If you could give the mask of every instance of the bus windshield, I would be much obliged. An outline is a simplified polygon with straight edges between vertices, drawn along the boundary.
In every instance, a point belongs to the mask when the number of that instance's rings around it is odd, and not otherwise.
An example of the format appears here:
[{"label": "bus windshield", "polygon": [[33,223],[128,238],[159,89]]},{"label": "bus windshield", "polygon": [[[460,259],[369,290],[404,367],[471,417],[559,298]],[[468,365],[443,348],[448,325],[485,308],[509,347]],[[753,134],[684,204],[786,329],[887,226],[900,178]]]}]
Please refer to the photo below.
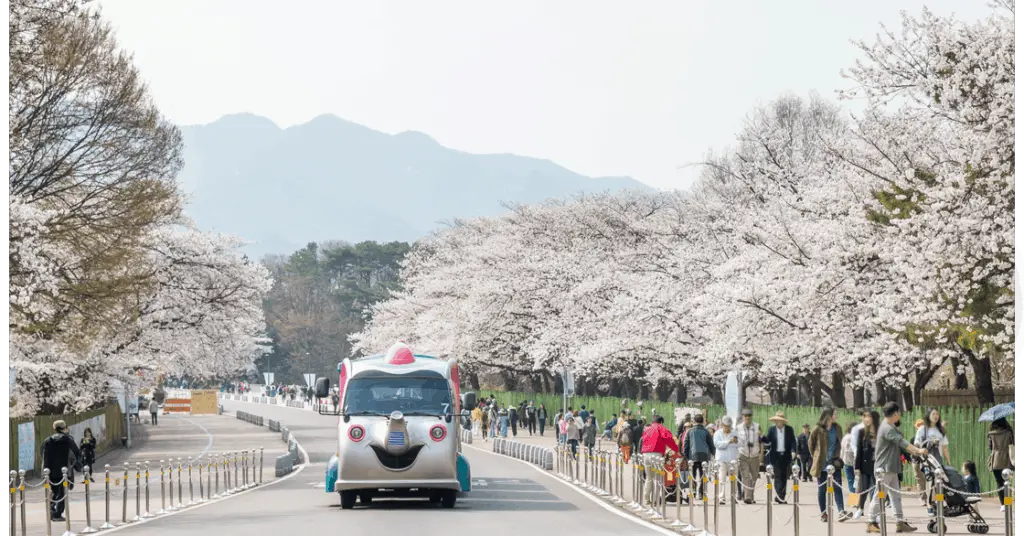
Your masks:
[{"label": "bus windshield", "polygon": [[389,415],[396,410],[406,415],[434,415],[441,416],[453,412],[448,381],[440,377],[388,376],[377,376],[362,378],[354,378],[349,381],[345,391],[344,413],[351,415]]}]

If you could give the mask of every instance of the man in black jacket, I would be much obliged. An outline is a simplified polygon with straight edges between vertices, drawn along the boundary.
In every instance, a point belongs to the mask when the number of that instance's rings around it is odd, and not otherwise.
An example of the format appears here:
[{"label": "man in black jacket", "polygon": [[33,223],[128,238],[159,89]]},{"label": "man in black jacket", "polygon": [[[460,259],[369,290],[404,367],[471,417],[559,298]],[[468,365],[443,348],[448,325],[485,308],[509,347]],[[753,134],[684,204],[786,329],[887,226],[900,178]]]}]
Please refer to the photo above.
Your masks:
[{"label": "man in black jacket", "polygon": [[[52,521],[64,521],[63,515],[65,507],[64,500],[66,489],[73,487],[74,478],[73,469],[78,460],[82,460],[82,455],[74,440],[66,432],[66,423],[62,420],[58,420],[53,423],[54,434],[44,440],[41,447],[42,461],[42,467],[49,470],[49,480],[52,492],[51,517]],[[63,478],[62,468],[68,468],[68,488],[65,488],[62,482]],[[70,461],[73,454],[75,462]]]},{"label": "man in black jacket", "polygon": [[789,425],[784,413],[780,411],[774,416],[768,419],[774,424],[767,432],[765,437],[767,462],[774,468],[774,481],[773,485],[776,492],[776,503],[781,504],[786,504],[787,481],[790,474],[790,467],[796,453],[797,442],[793,428]]}]

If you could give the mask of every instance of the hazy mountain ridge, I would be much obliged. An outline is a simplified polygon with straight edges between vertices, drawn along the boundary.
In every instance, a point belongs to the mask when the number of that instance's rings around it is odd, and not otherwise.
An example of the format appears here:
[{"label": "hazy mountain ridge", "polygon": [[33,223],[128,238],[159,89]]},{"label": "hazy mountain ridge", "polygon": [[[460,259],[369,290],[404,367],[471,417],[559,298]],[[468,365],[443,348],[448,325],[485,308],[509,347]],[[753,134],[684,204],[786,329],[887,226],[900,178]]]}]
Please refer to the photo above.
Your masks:
[{"label": "hazy mountain ridge", "polygon": [[256,243],[247,249],[253,255],[290,252],[310,241],[332,239],[348,240],[413,241],[439,227],[440,221],[502,214],[502,202],[533,202],[585,192],[650,188],[629,177],[587,178],[547,160],[507,154],[472,154],[442,146],[427,134],[411,131],[390,135],[329,115],[321,115],[304,124],[282,129],[266,118],[248,114],[229,115],[209,124],[182,127],[185,164],[179,178],[191,201],[186,211],[201,228],[236,234]]}]

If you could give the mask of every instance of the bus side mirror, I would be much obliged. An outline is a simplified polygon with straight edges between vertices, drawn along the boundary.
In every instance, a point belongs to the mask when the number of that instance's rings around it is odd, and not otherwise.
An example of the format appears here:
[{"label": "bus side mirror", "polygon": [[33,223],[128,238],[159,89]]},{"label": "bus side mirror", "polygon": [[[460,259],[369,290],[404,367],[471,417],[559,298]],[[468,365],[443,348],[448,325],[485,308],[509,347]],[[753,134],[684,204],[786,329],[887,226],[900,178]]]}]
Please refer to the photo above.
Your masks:
[{"label": "bus side mirror", "polygon": [[330,388],[330,379],[323,377],[316,379],[315,386],[315,396],[318,398],[324,398],[328,396]]},{"label": "bus side mirror", "polygon": [[462,408],[471,410],[476,407],[477,403],[477,398],[475,392],[467,392],[462,394]]}]

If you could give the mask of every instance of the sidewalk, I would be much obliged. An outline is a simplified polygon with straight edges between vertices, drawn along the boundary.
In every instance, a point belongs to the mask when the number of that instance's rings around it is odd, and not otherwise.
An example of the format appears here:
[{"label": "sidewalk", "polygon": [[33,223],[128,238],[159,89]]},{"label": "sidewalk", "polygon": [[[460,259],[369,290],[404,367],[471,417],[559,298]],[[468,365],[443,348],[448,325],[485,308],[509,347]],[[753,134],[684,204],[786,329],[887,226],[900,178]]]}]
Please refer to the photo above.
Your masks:
[{"label": "sidewalk", "polygon": [[[193,459],[193,493],[196,500],[200,497],[199,465],[202,465],[204,495],[206,495],[208,464],[225,453],[256,449],[257,462],[260,455],[259,447],[264,447],[262,469],[263,483],[274,480],[275,458],[288,451],[279,434],[238,420],[232,415],[181,416],[174,415],[160,416],[158,426],[132,424],[132,449],[117,448],[98,458],[89,492],[93,529],[104,523],[104,465],[110,464],[111,523],[121,524],[123,495],[126,483],[128,492],[127,518],[131,520],[136,514],[136,463],[141,464],[141,511],[145,512],[145,462],[149,463],[150,511],[155,513],[161,509],[161,459],[167,467],[169,480],[170,464],[174,463],[174,504],[178,504],[177,491],[177,462],[181,460],[182,493],[184,502],[189,502],[188,473],[188,457]],[[45,496],[41,478],[28,478],[25,489],[25,511],[28,534],[45,535]],[[71,507],[72,530],[77,533],[86,526],[83,476],[80,472],[75,474],[75,484],[71,492]],[[65,523],[53,524],[53,534],[65,532]],[[224,491],[226,482],[221,474],[219,490]],[[127,461],[129,478],[124,480],[124,465]],[[253,466],[249,465],[248,477],[251,481]],[[20,534],[22,524],[18,518],[18,530]],[[256,473],[258,480],[260,469],[257,464]],[[234,463],[230,468],[234,479]],[[239,458],[239,473],[242,466]]]},{"label": "sidewalk", "polygon": [[[761,474],[754,495],[757,504],[747,505],[740,502],[736,506],[736,534],[765,534],[768,521],[767,494],[765,474]],[[817,500],[817,484],[813,482],[801,482],[799,488],[799,510],[796,515],[798,519],[800,534],[809,535],[825,534],[828,526],[819,520],[820,512]],[[789,504],[783,505],[772,503],[772,517],[773,535],[794,535],[794,507],[791,480],[786,491]],[[689,507],[684,502],[679,509],[679,520],[715,535],[714,512],[716,501],[708,500],[708,526],[704,526],[703,504],[699,500],[694,503],[692,522]],[[903,505],[906,519],[918,528],[917,533],[928,533],[926,528],[929,515],[916,497],[904,496]],[[1005,522],[996,499],[988,498],[981,503],[980,512],[989,525],[989,534],[1005,534]],[[613,502],[610,497],[603,497],[604,500],[634,515],[639,513],[629,505],[637,497],[633,493],[633,465],[627,463],[623,468],[622,503]],[[861,518],[843,523],[834,522],[833,527],[835,536],[857,535],[866,533],[866,520]],[[514,439],[510,431],[507,439],[554,449],[555,437],[524,434],[521,430]],[[732,534],[731,508],[726,491],[727,505],[718,505],[718,518],[717,535]],[[946,520],[947,535],[969,534],[965,524],[969,518],[963,516]],[[646,515],[642,516],[668,529],[678,529],[671,524],[677,520],[675,503],[669,502],[666,506],[665,518],[657,521]],[[615,450],[615,445],[609,441],[602,441],[595,447],[600,450]],[[895,535],[895,522],[889,509],[888,514],[889,533]],[[580,460],[580,479],[584,478],[584,468],[590,466]],[[709,480],[709,490],[713,491],[713,482]],[[848,490],[844,487],[844,502]],[[482,440],[476,435],[474,442]],[[727,481],[719,486],[729,486]]]}]

